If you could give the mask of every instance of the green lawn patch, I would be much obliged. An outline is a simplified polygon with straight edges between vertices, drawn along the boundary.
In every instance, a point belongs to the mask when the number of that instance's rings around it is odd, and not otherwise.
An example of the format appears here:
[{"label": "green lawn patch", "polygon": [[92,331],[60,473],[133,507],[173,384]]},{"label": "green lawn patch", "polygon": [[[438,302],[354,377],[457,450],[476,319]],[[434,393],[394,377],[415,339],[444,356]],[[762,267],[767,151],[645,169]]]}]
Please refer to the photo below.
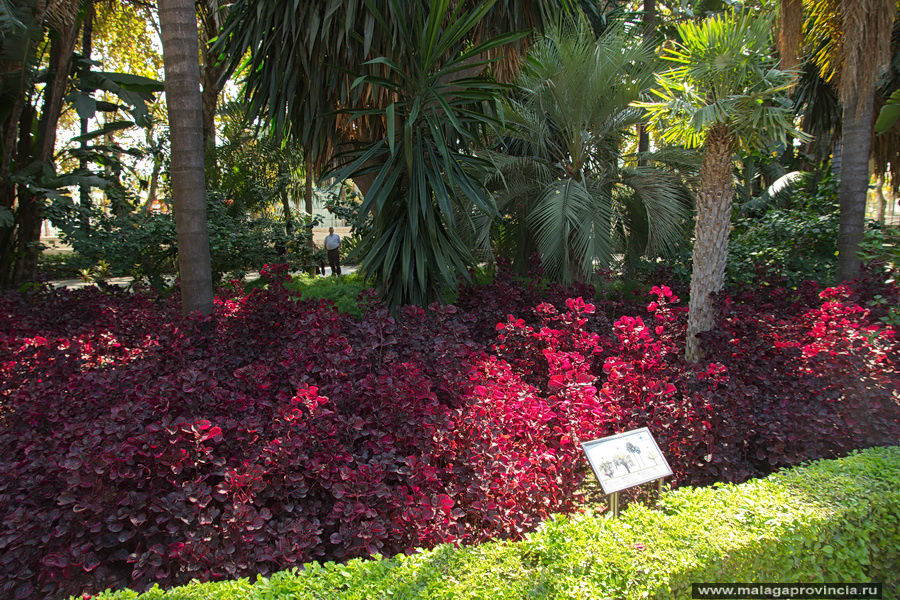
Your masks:
[{"label": "green lawn patch", "polygon": [[363,310],[357,301],[360,292],[369,287],[361,274],[354,273],[349,275],[334,277],[335,276],[320,277],[304,275],[298,275],[292,276],[291,281],[284,286],[288,289],[299,291],[303,298],[332,300],[339,311],[361,317]]},{"label": "green lawn patch", "polygon": [[591,512],[553,518],[522,542],[494,542],[460,549],[447,544],[411,556],[306,565],[304,569],[279,573],[252,583],[247,580],[192,584],[167,591],[157,588],[143,594],[127,591],[102,593],[97,600],[188,600],[439,599],[581,598],[586,599],[691,598],[691,582],[885,582],[885,598],[895,598],[900,586],[900,446],[865,450],[840,459],[820,461],[742,484],[680,489],[664,494],[656,508],[632,504],[615,521]]}]

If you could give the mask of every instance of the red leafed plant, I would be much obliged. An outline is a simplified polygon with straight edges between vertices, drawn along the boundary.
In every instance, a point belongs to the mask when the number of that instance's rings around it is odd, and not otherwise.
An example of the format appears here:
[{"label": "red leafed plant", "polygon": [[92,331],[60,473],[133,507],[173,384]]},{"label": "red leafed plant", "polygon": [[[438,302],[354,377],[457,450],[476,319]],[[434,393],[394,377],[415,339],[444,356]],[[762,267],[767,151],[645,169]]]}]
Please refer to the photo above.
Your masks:
[{"label": "red leafed plant", "polygon": [[371,297],[362,320],[341,314],[325,303],[300,300],[280,284],[285,273],[272,267],[267,289],[219,297],[214,319],[180,318],[176,299],[89,290],[0,296],[0,598],[38,599],[126,586],[136,588],[272,572],[313,560],[404,552],[446,541],[475,542],[496,537],[518,538],[552,513],[576,509],[586,468],[578,443],[636,427],[649,426],[673,467],[677,484],[746,479],[789,464],[898,440],[897,341],[866,305],[866,288],[792,292],[779,289],[722,299],[720,327],[706,336],[707,360],[697,367],[683,364],[684,310],[668,287],[653,288],[651,303],[589,302],[588,287],[563,289],[501,276],[493,286],[463,290],[459,306],[406,307],[396,317]]}]

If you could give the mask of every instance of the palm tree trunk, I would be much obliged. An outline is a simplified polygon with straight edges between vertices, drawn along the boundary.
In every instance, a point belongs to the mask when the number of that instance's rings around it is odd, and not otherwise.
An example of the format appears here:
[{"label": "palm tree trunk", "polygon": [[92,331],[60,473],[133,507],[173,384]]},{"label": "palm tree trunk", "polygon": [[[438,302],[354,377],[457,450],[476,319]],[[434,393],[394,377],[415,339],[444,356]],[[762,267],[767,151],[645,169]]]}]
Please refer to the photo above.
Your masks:
[{"label": "palm tree trunk", "polygon": [[779,20],[778,47],[781,60],[781,68],[786,70],[795,69],[799,63],[802,39],[803,5],[802,0],[781,0],[781,14]]},{"label": "palm tree trunk", "polygon": [[840,222],[838,245],[838,281],[845,281],[858,276],[862,264],[857,254],[863,235],[869,173],[869,162],[871,149],[876,76],[881,65],[888,63],[892,28],[896,11],[896,0],[845,0],[840,3],[842,29],[841,77],[839,83],[841,101],[843,106],[842,125],[843,160],[839,190]]},{"label": "palm tree trunk", "polygon": [[290,198],[286,186],[282,186],[279,194],[278,194],[281,200],[284,220],[284,226],[286,235],[289,237],[293,234],[293,224],[292,215],[290,207]]},{"label": "palm tree trunk", "polygon": [[[53,168],[58,123],[61,115],[72,62],[72,58],[80,27],[77,20],[73,17],[64,21],[59,29],[51,32],[50,41],[49,70],[51,78],[44,91],[44,102],[38,128],[38,154],[35,161]],[[43,221],[43,212],[39,196],[21,190],[18,197],[19,208],[18,233],[15,264],[12,277],[14,286],[34,279],[37,266],[41,228]]]},{"label": "palm tree trunk", "polygon": [[723,288],[727,258],[732,204],[735,191],[732,170],[733,137],[727,126],[719,125],[712,128],[707,136],[704,158],[700,173],[700,188],[697,193],[694,244],[692,259],[692,271],[685,357],[688,362],[696,362],[702,358],[701,342],[695,335],[712,329],[715,323],[716,311],[713,296]]},{"label": "palm tree trunk", "polygon": [[872,133],[873,101],[873,90],[861,91],[855,102],[844,104],[842,123],[842,143],[844,150],[842,157],[840,186],[839,190],[840,220],[838,246],[838,281],[844,281],[855,278],[860,273],[861,261],[857,255],[863,236],[867,193],[869,177],[869,159]]},{"label": "palm tree trunk", "polygon": [[210,41],[216,38],[220,32],[221,18],[218,0],[205,0],[197,4],[201,25],[203,66],[202,71],[203,131],[207,165],[214,176],[216,172],[216,142],[215,119],[218,98],[222,90],[221,77],[224,71],[224,64],[218,64],[210,46]]},{"label": "palm tree trunk", "polygon": [[[657,21],[656,0],[643,0],[642,30],[642,36],[644,44],[649,46],[654,43],[657,37],[656,27]],[[649,132],[645,123],[638,124],[638,164],[642,166],[646,165],[646,159],[643,155],[649,151]]]},{"label": "palm tree trunk", "polygon": [[196,311],[209,315],[213,308],[213,294],[206,210],[204,160],[203,114],[200,90],[198,36],[194,0],[159,0],[159,13],[164,55],[165,82],[171,139],[171,176],[178,243],[179,271],[182,295],[182,309],[185,314]]},{"label": "palm tree trunk", "polygon": [[153,167],[149,182],[147,198],[142,208],[143,214],[149,214],[157,202],[158,189],[163,159],[160,151],[154,156],[153,163]]}]

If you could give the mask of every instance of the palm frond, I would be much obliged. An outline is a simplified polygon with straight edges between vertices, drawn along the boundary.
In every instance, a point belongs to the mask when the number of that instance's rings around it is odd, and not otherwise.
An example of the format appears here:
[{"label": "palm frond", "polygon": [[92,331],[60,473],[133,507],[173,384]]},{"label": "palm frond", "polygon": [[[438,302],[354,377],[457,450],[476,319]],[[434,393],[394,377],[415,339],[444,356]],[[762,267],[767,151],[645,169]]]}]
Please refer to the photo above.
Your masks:
[{"label": "palm frond", "polygon": [[590,191],[584,183],[571,180],[564,180],[554,183],[546,188],[529,215],[529,223],[533,230],[537,246],[542,255],[545,272],[552,278],[568,283],[578,276],[591,275],[595,261],[605,263],[611,254],[610,227],[613,215],[610,198],[596,189]]},{"label": "palm frond", "polygon": [[791,205],[792,198],[801,188],[805,187],[813,176],[810,172],[802,171],[791,171],[778,178],[767,187],[761,195],[752,198],[738,207],[739,212],[744,215],[760,214],[774,205],[781,206],[787,206]]},{"label": "palm frond", "polygon": [[646,111],[651,127],[657,130],[664,141],[692,147],[702,147],[707,132],[718,125],[725,125],[735,134],[739,144],[753,149],[772,139],[782,138],[788,134],[798,137],[804,135],[793,126],[791,105],[783,98],[795,79],[795,73],[777,68],[777,61],[770,53],[772,35],[770,18],[747,11],[730,10],[698,22],[685,22],[678,26],[679,41],[664,49],[663,56],[670,68],[657,75],[657,85],[653,92],[655,100],[634,103]]},{"label": "palm frond", "polygon": [[656,256],[672,255],[684,242],[684,231],[690,217],[691,202],[689,194],[680,180],[675,174],[652,167],[639,166],[623,170],[622,184],[634,191],[634,204],[623,214],[632,215],[638,211],[642,214],[640,219],[630,218],[627,224],[628,229],[634,231],[641,225],[640,236],[646,240],[644,251],[648,254]]}]

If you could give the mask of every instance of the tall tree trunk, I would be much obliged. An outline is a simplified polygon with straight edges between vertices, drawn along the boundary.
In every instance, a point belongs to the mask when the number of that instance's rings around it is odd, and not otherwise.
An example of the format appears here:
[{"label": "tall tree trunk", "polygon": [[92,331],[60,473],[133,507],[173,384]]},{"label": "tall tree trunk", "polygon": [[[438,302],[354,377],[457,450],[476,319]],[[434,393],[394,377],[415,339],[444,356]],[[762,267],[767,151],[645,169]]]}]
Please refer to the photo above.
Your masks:
[{"label": "tall tree trunk", "polygon": [[881,225],[885,225],[885,215],[887,203],[887,199],[884,193],[885,176],[883,172],[880,172],[876,180],[876,189],[875,187],[877,201],[875,218]]},{"label": "tall tree trunk", "polygon": [[732,204],[735,191],[732,170],[733,135],[725,125],[719,125],[712,128],[707,135],[704,157],[700,172],[700,188],[697,192],[694,243],[692,258],[692,271],[685,357],[688,362],[696,362],[702,358],[701,342],[695,335],[713,329],[716,316],[715,305],[712,296],[723,289],[727,258]]},{"label": "tall tree trunk", "polygon": [[305,203],[305,211],[311,218],[313,213],[313,162],[307,158],[305,166],[305,191],[304,195]]},{"label": "tall tree trunk", "polygon": [[198,34],[195,9],[193,0],[159,0],[159,12],[164,59],[165,80],[171,141],[171,175],[178,244],[179,271],[182,294],[182,309],[185,314],[197,311],[203,314],[211,314],[213,309],[213,294],[206,210],[204,160],[203,117],[200,89]]},{"label": "tall tree trunk", "polygon": [[[13,284],[17,237],[20,233],[19,229],[22,218],[21,205],[15,213],[15,222],[11,227],[0,229],[0,288],[7,288]],[[18,139],[15,149],[18,159],[30,159],[34,153],[33,125],[36,114],[34,107],[29,103],[25,103],[20,115]],[[27,193],[23,186],[11,186],[16,193]],[[17,199],[14,194],[10,201]]]},{"label": "tall tree trunk", "polygon": [[293,232],[293,224],[292,215],[290,207],[290,201],[286,190],[283,190],[279,195],[281,199],[284,221],[284,226],[286,235],[291,236]]},{"label": "tall tree trunk", "polygon": [[141,209],[141,213],[149,214],[154,206],[157,202],[159,182],[163,164],[163,156],[162,145],[159,140],[154,141],[153,134],[153,128],[152,126],[146,130],[146,142],[153,155],[153,166],[149,180],[147,196]]},{"label": "tall tree trunk", "polygon": [[[656,28],[657,24],[656,0],[643,0],[642,35],[644,44],[649,46],[654,45],[657,38]],[[646,159],[642,155],[649,151],[649,133],[645,123],[638,124],[638,152],[639,154],[638,163],[640,167],[646,165]]]},{"label": "tall tree trunk", "polygon": [[160,151],[154,157],[153,167],[150,178],[147,197],[142,210],[143,214],[149,214],[157,201],[158,189],[163,159]]},{"label": "tall tree trunk", "polygon": [[841,133],[837,131],[834,143],[831,158],[832,156],[832,174],[836,182],[840,182],[842,169],[843,157],[843,141],[841,137]]},{"label": "tall tree trunk", "polygon": [[[78,21],[73,18],[64,22],[60,28],[51,32],[49,63],[50,79],[44,91],[44,102],[38,127],[38,154],[33,158],[36,162],[54,167],[53,162],[58,122],[62,112],[64,96],[71,68],[72,58],[80,27]],[[20,186],[17,199],[19,209],[15,264],[12,277],[12,284],[17,285],[34,280],[39,252],[39,245],[43,216],[39,197],[24,191]]]},{"label": "tall tree trunk", "polygon": [[778,37],[778,48],[781,59],[781,68],[787,70],[795,69],[799,64],[802,39],[803,9],[803,0],[781,0],[781,13],[778,24],[779,28]]},{"label": "tall tree trunk", "polygon": [[[92,35],[95,10],[93,2],[88,2],[85,8],[85,14],[82,26],[82,44],[81,51],[83,58],[90,60],[92,52]],[[84,213],[81,218],[81,227],[84,232],[88,231],[90,227],[89,217],[86,212],[91,206],[90,190],[89,186],[82,184],[79,191],[80,199],[80,205]],[[80,135],[85,136],[89,130],[89,119],[83,117],[80,121]],[[86,172],[88,168],[88,162],[87,157],[83,155],[79,160],[79,168],[82,172]],[[83,139],[80,144],[82,153],[86,152],[88,141]]]},{"label": "tall tree trunk", "polygon": [[210,174],[215,174],[216,158],[216,140],[215,119],[218,98],[222,90],[221,77],[224,71],[224,64],[217,64],[216,58],[210,51],[210,41],[219,36],[222,15],[220,13],[219,0],[198,0],[197,5],[201,23],[200,35],[201,35],[203,63],[201,72],[202,80],[203,122],[204,145],[206,153],[206,161]]},{"label": "tall tree trunk", "polygon": [[888,60],[893,22],[896,11],[896,0],[843,0],[840,4],[840,16],[842,28],[840,95],[843,108],[842,123],[842,136],[843,152],[839,192],[840,222],[838,245],[838,281],[844,281],[857,277],[862,266],[857,254],[863,235],[872,137],[875,87],[878,70]]},{"label": "tall tree trunk", "polygon": [[840,215],[838,246],[838,281],[844,281],[858,277],[861,267],[861,262],[857,254],[863,237],[868,184],[869,180],[869,158],[872,133],[873,95],[871,90],[868,94],[861,94],[856,103],[844,104],[842,123],[842,143],[844,150],[842,157],[839,193]]}]

